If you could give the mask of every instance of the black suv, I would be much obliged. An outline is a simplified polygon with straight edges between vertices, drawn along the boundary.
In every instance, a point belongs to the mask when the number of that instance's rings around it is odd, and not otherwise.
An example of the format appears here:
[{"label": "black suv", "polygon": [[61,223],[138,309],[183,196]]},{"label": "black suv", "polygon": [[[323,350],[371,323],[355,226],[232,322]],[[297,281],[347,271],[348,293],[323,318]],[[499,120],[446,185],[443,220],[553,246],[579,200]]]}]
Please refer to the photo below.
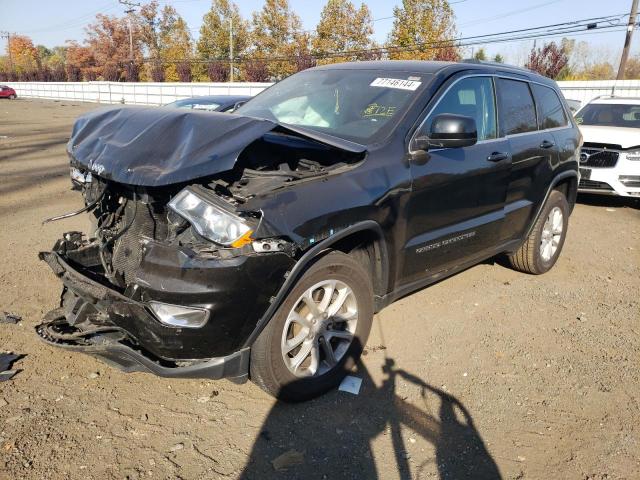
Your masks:
[{"label": "black suv", "polygon": [[36,332],[49,343],[94,354],[127,371],[145,371],[168,377],[228,378],[240,382],[250,378],[274,396],[289,400],[309,399],[335,386],[361,354],[375,313],[399,298],[490,257],[503,253],[514,268],[532,274],[542,274],[554,265],[562,248],[576,194],[581,136],[555,83],[529,71],[497,64],[422,62],[364,62],[312,68],[287,78],[246,103],[234,115],[151,108],[107,108],[79,117],[68,145],[73,180],[82,184],[85,207],[95,217],[92,233],[67,232],[50,251],[40,254],[64,284],[60,308],[48,313]]}]

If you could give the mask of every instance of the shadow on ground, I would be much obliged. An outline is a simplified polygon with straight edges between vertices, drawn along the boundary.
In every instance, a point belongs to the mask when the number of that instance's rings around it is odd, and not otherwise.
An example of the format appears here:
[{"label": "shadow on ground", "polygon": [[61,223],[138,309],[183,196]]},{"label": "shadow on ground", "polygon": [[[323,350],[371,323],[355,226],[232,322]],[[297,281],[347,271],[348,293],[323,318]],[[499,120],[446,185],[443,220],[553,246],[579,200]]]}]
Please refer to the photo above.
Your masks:
[{"label": "shadow on ground", "polygon": [[624,207],[640,209],[640,198],[623,197],[612,195],[605,195],[578,193],[577,202],[582,204],[599,207],[624,208]]},{"label": "shadow on ground", "polygon": [[[364,380],[359,396],[332,392],[314,401],[298,404],[276,403],[267,418],[253,447],[248,463],[240,478],[246,480],[277,478],[294,479],[380,479],[389,477],[390,472],[397,472],[391,477],[403,479],[426,478],[425,470],[437,470],[440,479],[501,479],[500,473],[475,426],[470,413],[454,396],[426,383],[419,378],[397,367],[393,359],[387,357],[383,369],[385,378],[381,386],[377,387],[365,367],[359,363],[356,375]],[[393,446],[393,458],[375,458],[371,442],[380,435],[387,435]],[[421,391],[419,407],[396,394],[396,385],[400,381],[416,386]],[[407,440],[417,448],[408,448]],[[425,441],[433,447],[424,449]]]}]

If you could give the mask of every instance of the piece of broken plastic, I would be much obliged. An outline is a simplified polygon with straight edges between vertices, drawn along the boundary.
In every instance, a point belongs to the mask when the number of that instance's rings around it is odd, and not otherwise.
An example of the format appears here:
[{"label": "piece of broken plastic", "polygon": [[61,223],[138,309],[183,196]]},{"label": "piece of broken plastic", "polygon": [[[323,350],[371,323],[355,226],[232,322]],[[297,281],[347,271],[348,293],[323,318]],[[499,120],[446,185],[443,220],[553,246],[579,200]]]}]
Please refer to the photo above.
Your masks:
[{"label": "piece of broken plastic", "polygon": [[0,381],[10,380],[19,370],[10,370],[14,362],[21,359],[25,355],[18,355],[10,353],[0,353]]},{"label": "piece of broken plastic", "polygon": [[361,378],[353,376],[346,376],[342,381],[339,387],[339,391],[342,391],[350,393],[354,395],[358,395],[359,393],[362,382]]},{"label": "piece of broken plastic", "polygon": [[4,323],[15,324],[21,321],[22,317],[19,315],[3,311],[1,312],[0,313],[0,323]]}]

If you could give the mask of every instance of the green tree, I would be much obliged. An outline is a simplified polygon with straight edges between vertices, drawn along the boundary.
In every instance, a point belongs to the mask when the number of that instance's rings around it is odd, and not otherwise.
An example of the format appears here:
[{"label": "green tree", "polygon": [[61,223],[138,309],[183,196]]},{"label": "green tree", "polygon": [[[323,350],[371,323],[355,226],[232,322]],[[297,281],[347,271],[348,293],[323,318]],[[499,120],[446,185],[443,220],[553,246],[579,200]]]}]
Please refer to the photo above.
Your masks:
[{"label": "green tree", "polygon": [[146,78],[150,78],[155,81],[161,81],[165,80],[176,81],[179,77],[176,67],[178,63],[191,60],[193,51],[193,43],[186,22],[171,5],[165,5],[160,12],[158,2],[154,0],[150,3],[143,6],[139,15],[139,29],[143,43],[151,60],[147,65]]},{"label": "green tree", "polygon": [[501,54],[497,54],[492,58],[493,62],[500,63],[504,63],[504,58]]},{"label": "green tree", "polygon": [[[352,2],[348,0],[329,0],[322,11],[320,21],[316,28],[316,34],[312,41],[312,46],[314,54],[320,57],[336,52],[370,49],[374,44],[371,38],[373,31],[373,24],[370,10],[365,4],[361,4],[360,8],[356,9]],[[327,63],[357,60],[358,55],[321,58],[320,63]]]},{"label": "green tree", "polygon": [[165,32],[162,38],[162,42],[165,47],[163,54],[163,59],[166,63],[165,73],[167,81],[176,81],[187,76],[180,71],[185,71],[185,67],[177,68],[182,63],[190,63],[193,57],[193,44],[189,29],[186,23],[182,18],[178,16],[172,28]]},{"label": "green tree", "polygon": [[200,36],[196,48],[198,57],[204,60],[227,60],[230,56],[230,32],[232,26],[233,34],[233,52],[234,58],[240,57],[245,54],[250,42],[248,21],[243,19],[236,4],[227,0],[213,0],[211,8],[203,18],[203,23],[200,29]]},{"label": "green tree", "polygon": [[473,57],[475,60],[482,61],[486,61],[487,57],[484,48],[480,48],[474,55]]},{"label": "green tree", "polygon": [[295,72],[296,68],[295,62],[286,59],[306,54],[309,46],[301,29],[301,20],[291,9],[288,0],[266,0],[262,9],[258,12],[254,12],[252,20],[252,37],[254,49],[251,53],[252,59],[262,59],[267,61],[270,76],[276,79],[282,78]]},{"label": "green tree", "polygon": [[418,59],[423,60],[446,59],[452,59],[458,56],[457,48],[453,39],[456,33],[454,12],[447,0],[403,0],[401,6],[394,7],[394,22],[392,30],[388,37],[387,46],[390,50],[389,57],[393,59]]}]

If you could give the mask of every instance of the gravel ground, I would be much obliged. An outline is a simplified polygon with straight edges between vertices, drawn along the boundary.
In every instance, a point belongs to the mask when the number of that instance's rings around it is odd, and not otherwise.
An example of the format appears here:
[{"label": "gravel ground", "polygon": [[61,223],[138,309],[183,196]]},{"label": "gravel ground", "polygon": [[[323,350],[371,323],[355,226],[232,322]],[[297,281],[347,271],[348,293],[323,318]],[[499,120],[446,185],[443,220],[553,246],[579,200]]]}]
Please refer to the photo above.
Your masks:
[{"label": "gravel ground", "polygon": [[582,196],[571,218],[565,249],[554,270],[543,276],[528,276],[488,261],[395,303],[377,315],[364,359],[356,374],[365,380],[358,396],[336,391],[314,401],[296,405],[278,404],[251,383],[239,386],[225,381],[167,380],[144,374],[123,374],[87,356],[48,347],[36,339],[33,329],[45,312],[57,305],[60,284],[35,254],[50,247],[62,231],[86,228],[87,220],[79,217],[42,226],[41,219],[81,207],[80,194],[70,191],[65,147],[74,117],[96,105],[63,102],[18,100],[0,101],[0,311],[17,312],[24,319],[16,325],[0,324],[0,349],[26,355],[15,366],[21,370],[12,380],[0,383],[0,479],[204,479],[229,478],[388,479],[431,478],[578,479],[640,479],[640,212],[638,202]]}]

